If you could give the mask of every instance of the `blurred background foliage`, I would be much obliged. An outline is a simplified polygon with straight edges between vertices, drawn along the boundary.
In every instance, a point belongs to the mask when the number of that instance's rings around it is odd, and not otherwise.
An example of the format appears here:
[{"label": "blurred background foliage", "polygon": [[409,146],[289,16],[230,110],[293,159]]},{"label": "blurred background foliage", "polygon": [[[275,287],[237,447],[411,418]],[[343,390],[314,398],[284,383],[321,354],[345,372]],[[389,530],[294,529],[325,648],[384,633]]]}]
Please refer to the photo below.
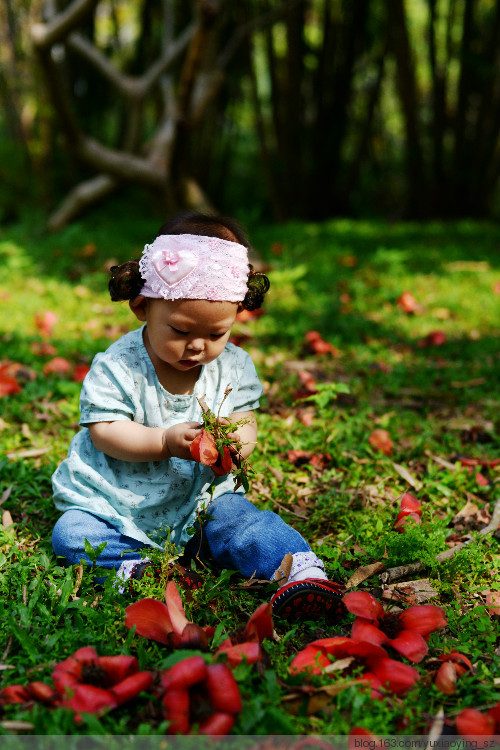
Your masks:
[{"label": "blurred background foliage", "polygon": [[132,199],[128,205],[162,214],[183,207],[209,208],[255,220],[323,219],[335,216],[399,219],[497,218],[499,214],[500,128],[500,2],[496,0],[237,0],[4,0],[0,7],[0,221],[5,225],[31,213],[48,217],[49,227],[56,230],[117,192]]}]

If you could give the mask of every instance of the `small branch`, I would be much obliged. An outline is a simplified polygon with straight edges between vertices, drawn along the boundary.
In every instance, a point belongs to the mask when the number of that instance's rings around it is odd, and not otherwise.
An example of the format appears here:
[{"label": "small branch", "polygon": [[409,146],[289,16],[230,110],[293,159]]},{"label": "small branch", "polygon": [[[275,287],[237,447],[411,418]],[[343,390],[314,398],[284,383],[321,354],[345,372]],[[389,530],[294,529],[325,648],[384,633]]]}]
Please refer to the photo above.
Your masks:
[{"label": "small branch", "polygon": [[115,177],[125,181],[130,181],[156,188],[164,189],[166,182],[166,176],[155,167],[149,160],[112,149],[90,138],[84,138],[78,145],[78,155],[81,159],[101,172],[106,172]]},{"label": "small branch", "polygon": [[69,223],[89,207],[99,201],[111,194],[120,184],[117,179],[108,175],[102,174],[80,183],[70,191],[66,198],[56,210],[51,215],[48,222],[48,229],[53,232],[58,231]]},{"label": "small branch", "polygon": [[84,20],[92,11],[97,4],[98,0],[74,0],[71,4],[61,12],[56,15],[47,23],[37,23],[32,26],[31,31],[32,41],[39,51],[46,50],[66,36]]}]

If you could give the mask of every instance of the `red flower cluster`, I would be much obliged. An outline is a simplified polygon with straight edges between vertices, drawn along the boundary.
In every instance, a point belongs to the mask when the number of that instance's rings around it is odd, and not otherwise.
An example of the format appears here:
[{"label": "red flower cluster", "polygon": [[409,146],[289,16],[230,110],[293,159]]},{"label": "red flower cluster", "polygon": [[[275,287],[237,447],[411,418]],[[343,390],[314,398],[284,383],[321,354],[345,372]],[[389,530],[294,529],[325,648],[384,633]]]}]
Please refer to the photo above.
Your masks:
[{"label": "red flower cluster", "polygon": [[189,734],[194,724],[198,724],[196,734],[215,735],[227,735],[234,725],[235,717],[242,709],[241,697],[238,686],[229,667],[224,664],[215,664],[207,665],[201,656],[192,656],[176,664],[162,675],[161,684],[164,690],[163,703],[165,718],[169,720],[168,734]]},{"label": "red flower cluster", "polygon": [[151,598],[146,598],[134,603],[126,608],[125,626],[129,628],[136,627],[136,633],[146,638],[166,644],[174,648],[197,648],[201,650],[208,650],[208,638],[213,635],[213,628],[202,628],[196,624],[188,621],[185,615],[181,598],[175,583],[171,581],[166,585],[165,596],[165,603]]},{"label": "red flower cluster", "polygon": [[405,492],[401,499],[399,513],[393,528],[403,534],[406,526],[410,522],[417,524],[421,523],[422,506],[418,500],[411,493]]},{"label": "red flower cluster", "polygon": [[129,656],[105,656],[99,657],[93,647],[83,647],[75,652],[72,656],[57,665],[52,673],[53,687],[41,682],[33,682],[25,686],[15,685],[4,688],[0,693],[0,705],[38,701],[52,707],[63,706],[74,711],[76,720],[81,720],[81,713],[101,714],[105,711],[113,709],[137,696],[140,692],[149,688],[153,681],[153,674],[148,671],[139,671],[137,659]]},{"label": "red flower cluster", "polygon": [[397,614],[386,613],[381,605],[374,596],[367,592],[358,591],[346,594],[343,599],[345,606],[351,613],[356,615],[351,632],[351,637],[357,641],[390,646],[414,663],[420,662],[428,652],[428,647],[424,637],[446,625],[446,620],[443,609],[435,605],[422,605],[410,607],[401,613]]},{"label": "red flower cluster", "polygon": [[364,671],[359,679],[371,688],[373,697],[381,697],[384,690],[401,696],[419,680],[417,669],[390,658],[383,646],[390,646],[411,661],[419,663],[427,653],[428,649],[425,639],[430,633],[446,625],[443,609],[433,605],[424,605],[412,607],[399,614],[386,613],[375,597],[370,592],[349,592],[342,598],[346,608],[356,616],[351,632],[351,637],[335,637],[314,641],[294,657],[290,668],[293,673],[305,671],[314,674],[320,674],[331,666],[331,655],[337,660],[346,660],[343,667],[350,670],[361,667]]}]

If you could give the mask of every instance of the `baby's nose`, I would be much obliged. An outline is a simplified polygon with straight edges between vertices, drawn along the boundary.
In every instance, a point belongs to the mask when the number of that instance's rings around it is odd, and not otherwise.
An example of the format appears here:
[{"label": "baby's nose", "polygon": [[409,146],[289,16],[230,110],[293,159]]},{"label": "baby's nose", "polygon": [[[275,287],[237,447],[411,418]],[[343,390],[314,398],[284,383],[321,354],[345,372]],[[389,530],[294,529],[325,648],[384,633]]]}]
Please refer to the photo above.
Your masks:
[{"label": "baby's nose", "polygon": [[198,339],[194,339],[188,342],[187,348],[193,351],[202,351],[204,348],[204,340],[200,338]]}]

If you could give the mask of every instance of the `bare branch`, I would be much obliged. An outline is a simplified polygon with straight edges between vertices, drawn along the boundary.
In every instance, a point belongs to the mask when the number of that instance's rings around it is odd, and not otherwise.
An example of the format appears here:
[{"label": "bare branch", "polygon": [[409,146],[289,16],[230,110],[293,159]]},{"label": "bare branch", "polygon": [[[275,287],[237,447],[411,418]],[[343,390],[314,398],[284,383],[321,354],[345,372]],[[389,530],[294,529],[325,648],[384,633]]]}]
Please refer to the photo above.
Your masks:
[{"label": "bare branch", "polygon": [[132,77],[121,73],[99,49],[80,33],[74,32],[68,38],[67,42],[69,47],[80,54],[85,60],[93,65],[103,77],[109,81],[120,93],[130,99],[140,99],[145,97],[148,92],[157,82],[161,75],[167,72],[169,68],[173,66],[188,44],[196,30],[196,24],[189,25],[175,42],[171,44],[170,49],[158,60],[140,77]]},{"label": "bare branch", "polygon": [[77,153],[81,159],[101,172],[105,172],[122,180],[133,182],[155,188],[165,189],[166,175],[155,167],[150,160],[115,150],[105,146],[91,138],[83,138],[78,145]]},{"label": "bare branch", "polygon": [[77,185],[70,193],[49,219],[48,224],[49,231],[57,231],[69,223],[91,205],[98,202],[112,193],[120,184],[118,180],[108,175],[99,175]]},{"label": "bare branch", "polygon": [[93,10],[97,4],[98,0],[74,0],[69,6],[55,16],[47,23],[38,23],[33,25],[31,29],[31,34],[33,42],[38,50],[47,50],[54,44],[60,41],[82,22]]}]

